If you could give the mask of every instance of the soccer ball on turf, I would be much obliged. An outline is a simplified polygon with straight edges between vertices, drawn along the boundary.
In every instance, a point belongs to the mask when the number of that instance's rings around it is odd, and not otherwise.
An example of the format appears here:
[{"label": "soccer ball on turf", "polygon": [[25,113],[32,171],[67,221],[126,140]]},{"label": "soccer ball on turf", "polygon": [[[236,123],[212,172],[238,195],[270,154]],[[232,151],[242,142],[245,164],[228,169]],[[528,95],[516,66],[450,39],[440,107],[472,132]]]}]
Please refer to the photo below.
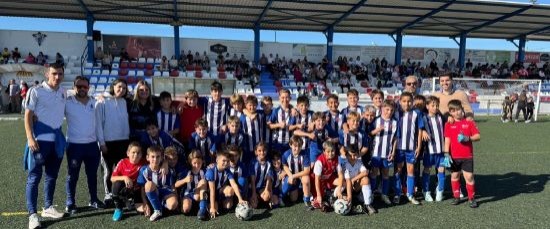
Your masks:
[{"label": "soccer ball on turf", "polygon": [[347,201],[343,199],[339,199],[335,201],[333,205],[334,211],[336,213],[340,215],[345,215],[349,213],[350,211],[349,205]]},{"label": "soccer ball on turf", "polygon": [[238,219],[243,220],[247,220],[251,218],[253,214],[253,209],[247,204],[238,204],[236,207],[235,211],[235,215]]}]

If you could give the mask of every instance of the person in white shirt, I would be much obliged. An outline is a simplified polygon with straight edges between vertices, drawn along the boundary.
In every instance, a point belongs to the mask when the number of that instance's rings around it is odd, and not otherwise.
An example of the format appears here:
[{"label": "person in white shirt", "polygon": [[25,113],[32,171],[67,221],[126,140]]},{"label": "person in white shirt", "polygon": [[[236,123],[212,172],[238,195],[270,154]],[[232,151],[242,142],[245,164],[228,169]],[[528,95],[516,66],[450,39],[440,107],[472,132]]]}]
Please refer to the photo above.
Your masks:
[{"label": "person in white shirt", "polygon": [[63,158],[65,143],[65,137],[63,136],[62,127],[66,98],[65,91],[59,86],[64,77],[64,71],[63,64],[54,63],[47,68],[45,74],[47,80],[41,84],[31,88],[28,92],[25,107],[24,125],[27,139],[27,143],[24,154],[24,166],[28,173],[26,187],[26,203],[29,214],[29,228],[35,228],[40,227],[40,220],[37,213],[38,188],[44,168],[46,176],[44,180],[44,193],[45,199],[44,206],[41,216],[51,218],[62,218],[64,214],[56,210],[53,206],[53,197],[60,166]]},{"label": "person in white shirt", "polygon": [[104,203],[108,206],[112,204],[112,191],[111,174],[115,165],[126,156],[126,150],[128,146],[130,133],[127,105],[125,98],[127,94],[127,82],[122,79],[116,79],[111,85],[109,91],[110,96],[105,97],[104,100],[97,102],[95,107],[96,119],[97,136],[100,147],[102,160],[101,160],[105,193]]},{"label": "person in white shirt", "polygon": [[75,96],[68,96],[65,106],[65,114],[67,122],[67,140],[68,144],[67,151],[67,168],[68,172],[67,176],[66,185],[67,189],[66,210],[70,215],[75,214],[77,210],[75,201],[76,187],[82,163],[84,163],[88,187],[88,192],[90,195],[89,206],[96,209],[104,209],[104,204],[97,198],[97,172],[100,162],[100,153],[97,141],[96,127],[95,106],[96,100],[88,96],[89,84],[89,79],[78,75],[74,81],[74,86]]}]

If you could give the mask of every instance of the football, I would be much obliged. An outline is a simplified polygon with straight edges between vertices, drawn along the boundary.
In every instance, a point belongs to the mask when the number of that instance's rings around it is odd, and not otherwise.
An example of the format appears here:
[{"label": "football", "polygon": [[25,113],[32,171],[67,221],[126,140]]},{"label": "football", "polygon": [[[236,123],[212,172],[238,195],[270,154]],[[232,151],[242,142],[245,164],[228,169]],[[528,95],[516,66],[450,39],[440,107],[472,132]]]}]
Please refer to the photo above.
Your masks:
[{"label": "football", "polygon": [[253,209],[247,204],[238,204],[236,207],[235,211],[235,215],[238,219],[243,220],[247,220],[251,218],[253,214]]},{"label": "football", "polygon": [[350,211],[349,205],[347,201],[343,199],[339,199],[335,201],[333,205],[334,211],[336,213],[340,215],[345,215],[349,213]]}]

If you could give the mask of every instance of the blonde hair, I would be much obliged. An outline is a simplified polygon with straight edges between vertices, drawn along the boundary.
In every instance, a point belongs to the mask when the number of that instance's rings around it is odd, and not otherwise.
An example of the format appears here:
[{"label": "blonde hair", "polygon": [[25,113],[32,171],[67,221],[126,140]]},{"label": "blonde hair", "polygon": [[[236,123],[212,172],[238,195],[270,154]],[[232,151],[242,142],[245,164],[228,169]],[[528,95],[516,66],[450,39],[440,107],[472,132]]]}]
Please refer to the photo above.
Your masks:
[{"label": "blonde hair", "polygon": [[238,104],[244,104],[244,100],[243,97],[238,94],[237,95],[236,93],[232,95],[229,99],[230,99],[230,103],[231,105]]}]

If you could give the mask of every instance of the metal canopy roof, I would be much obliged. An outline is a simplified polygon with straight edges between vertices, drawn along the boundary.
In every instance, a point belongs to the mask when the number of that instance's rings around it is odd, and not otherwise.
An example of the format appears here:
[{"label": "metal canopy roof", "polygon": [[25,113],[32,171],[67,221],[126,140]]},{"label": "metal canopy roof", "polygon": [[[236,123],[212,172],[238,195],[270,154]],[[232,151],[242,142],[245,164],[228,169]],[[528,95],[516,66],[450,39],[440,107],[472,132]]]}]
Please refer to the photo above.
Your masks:
[{"label": "metal canopy roof", "polygon": [[550,5],[536,5],[496,1],[462,0],[293,0],[24,0],[20,1],[0,0],[0,15],[84,20],[89,16],[98,21],[133,22],[178,25],[206,26],[251,29],[258,25],[261,29],[323,32],[332,27],[335,32],[348,33],[394,34],[399,31],[407,35],[454,37],[466,32],[468,37],[487,38],[515,39],[525,35],[528,40],[543,40],[550,41]]}]

